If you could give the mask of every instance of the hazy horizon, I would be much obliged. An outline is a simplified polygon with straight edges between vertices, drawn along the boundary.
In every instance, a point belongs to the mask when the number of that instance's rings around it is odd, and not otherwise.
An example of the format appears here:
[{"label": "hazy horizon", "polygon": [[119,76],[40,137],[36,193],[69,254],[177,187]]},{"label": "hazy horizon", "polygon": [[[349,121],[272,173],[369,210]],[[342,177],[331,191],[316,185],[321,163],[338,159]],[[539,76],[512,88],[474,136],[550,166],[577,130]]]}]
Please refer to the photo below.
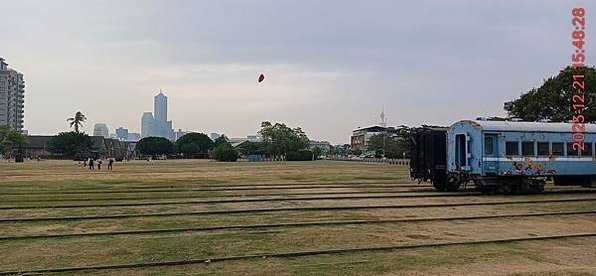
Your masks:
[{"label": "hazy horizon", "polygon": [[[596,9],[594,2],[566,1],[423,1],[400,3],[396,1],[276,1],[272,0],[232,1],[26,1],[2,1],[4,24],[0,24],[0,56],[13,68],[24,74],[26,84],[25,127],[31,134],[52,134],[69,129],[66,120],[80,110],[88,117],[84,130],[91,134],[95,123],[107,123],[112,134],[120,125],[140,134],[141,113],[153,110],[153,98],[161,88],[168,97],[168,116],[176,129],[223,133],[231,137],[242,137],[258,132],[261,121],[282,122],[292,127],[301,126],[312,140],[330,140],[333,144],[348,143],[352,129],[378,124],[379,113],[384,109],[389,126],[431,124],[448,125],[457,120],[486,116],[504,116],[503,103],[542,83],[570,63],[572,51],[571,38],[571,9],[581,3],[588,13]],[[593,36],[587,29],[587,64],[591,64]],[[267,76],[263,83],[256,82],[260,72]]]}]

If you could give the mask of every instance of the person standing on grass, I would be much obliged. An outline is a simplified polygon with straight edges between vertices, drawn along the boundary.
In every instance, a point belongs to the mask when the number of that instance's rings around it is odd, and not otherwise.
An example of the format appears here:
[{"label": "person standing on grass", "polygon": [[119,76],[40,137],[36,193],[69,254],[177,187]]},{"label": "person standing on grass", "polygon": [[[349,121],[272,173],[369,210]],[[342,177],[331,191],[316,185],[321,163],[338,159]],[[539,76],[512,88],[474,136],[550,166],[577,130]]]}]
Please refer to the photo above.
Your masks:
[{"label": "person standing on grass", "polygon": [[113,170],[113,168],[114,158],[110,157],[108,160],[108,170]]},{"label": "person standing on grass", "polygon": [[88,161],[89,169],[90,170],[94,170],[94,160],[93,158],[89,158],[89,163]]},{"label": "person standing on grass", "polygon": [[97,160],[97,164],[98,170],[101,170],[101,167],[102,163],[103,163],[101,158],[98,158]]}]

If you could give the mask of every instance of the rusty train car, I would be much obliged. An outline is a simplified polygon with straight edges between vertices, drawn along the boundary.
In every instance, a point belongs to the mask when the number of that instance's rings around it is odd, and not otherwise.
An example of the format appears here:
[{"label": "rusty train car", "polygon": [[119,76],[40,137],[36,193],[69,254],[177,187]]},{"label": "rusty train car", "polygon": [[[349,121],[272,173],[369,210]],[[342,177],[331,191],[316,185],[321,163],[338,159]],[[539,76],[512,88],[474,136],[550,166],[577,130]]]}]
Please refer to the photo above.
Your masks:
[{"label": "rusty train car", "polygon": [[[555,185],[580,185],[584,187],[596,187],[596,124],[584,124],[583,130],[580,134],[572,132],[572,124],[567,123],[520,122],[508,121],[466,120],[455,123],[448,128],[434,127],[413,128],[410,143],[411,156],[410,165],[410,173],[412,178],[422,181],[431,181],[438,191],[455,191],[468,183],[473,183],[478,190],[484,193],[504,193],[508,194],[542,192],[547,179],[552,177]],[[583,144],[573,146],[575,134],[575,139],[582,138]]]}]

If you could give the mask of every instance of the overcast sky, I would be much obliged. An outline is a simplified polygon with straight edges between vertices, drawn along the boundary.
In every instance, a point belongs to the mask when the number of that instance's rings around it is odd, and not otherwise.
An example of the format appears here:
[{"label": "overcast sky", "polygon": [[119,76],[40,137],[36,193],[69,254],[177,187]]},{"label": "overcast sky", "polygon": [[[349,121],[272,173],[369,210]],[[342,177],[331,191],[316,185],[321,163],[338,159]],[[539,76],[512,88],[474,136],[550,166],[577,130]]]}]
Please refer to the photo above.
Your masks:
[{"label": "overcast sky", "polygon": [[[169,118],[173,120],[174,128],[188,129],[207,133],[216,132],[238,137],[256,133],[263,120],[284,122],[290,126],[301,126],[312,139],[328,140],[334,143],[348,142],[352,129],[376,124],[383,107],[390,125],[450,124],[457,120],[486,116],[504,116],[503,103],[540,84],[571,62],[571,9],[579,5],[587,9],[587,58],[589,64],[596,45],[591,27],[596,20],[596,1],[476,1],[388,1],[308,0],[118,1],[30,1],[0,0],[0,57],[4,57],[10,66],[24,73],[26,82],[25,126],[32,134],[52,134],[69,129],[65,120],[79,110],[89,117],[84,129],[91,133],[95,122],[107,122],[111,132],[120,125],[139,133],[142,112],[153,110],[153,98],[161,87],[169,98]],[[262,71],[267,79],[259,85],[256,80]]]}]

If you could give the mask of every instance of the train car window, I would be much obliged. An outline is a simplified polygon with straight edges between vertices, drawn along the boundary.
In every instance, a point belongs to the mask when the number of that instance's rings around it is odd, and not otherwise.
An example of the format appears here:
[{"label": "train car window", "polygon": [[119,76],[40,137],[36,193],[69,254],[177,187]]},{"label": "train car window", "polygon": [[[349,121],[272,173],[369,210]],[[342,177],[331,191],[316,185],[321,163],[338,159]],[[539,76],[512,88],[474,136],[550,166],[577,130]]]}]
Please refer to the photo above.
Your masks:
[{"label": "train car window", "polygon": [[567,156],[570,157],[570,156],[573,157],[579,156],[579,152],[578,151],[573,149],[573,143],[569,142],[567,142]]},{"label": "train car window", "polygon": [[549,143],[547,142],[538,142],[537,144],[538,152],[538,156],[548,156],[549,154]]},{"label": "train car window", "polygon": [[584,150],[582,152],[582,156],[592,156],[592,143],[585,143]]},{"label": "train car window", "polygon": [[518,142],[506,142],[506,155],[509,156],[518,156],[519,154]]},{"label": "train car window", "polygon": [[553,141],[552,146],[552,155],[555,156],[564,156],[564,152],[563,150],[564,148],[563,143],[558,143],[560,142],[554,143]]},{"label": "train car window", "polygon": [[534,156],[534,142],[522,142],[522,156]]},{"label": "train car window", "polygon": [[484,149],[485,155],[493,155],[494,153],[494,141],[493,137],[485,137],[484,144]]}]

